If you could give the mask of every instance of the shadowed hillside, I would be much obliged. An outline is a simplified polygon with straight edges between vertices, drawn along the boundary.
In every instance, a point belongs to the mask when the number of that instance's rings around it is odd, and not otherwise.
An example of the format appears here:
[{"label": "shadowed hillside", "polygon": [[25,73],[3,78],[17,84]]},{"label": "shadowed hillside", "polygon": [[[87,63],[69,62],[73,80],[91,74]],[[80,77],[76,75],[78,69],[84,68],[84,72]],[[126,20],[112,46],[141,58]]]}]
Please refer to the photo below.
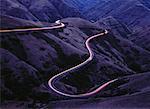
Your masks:
[{"label": "shadowed hillside", "polygon": [[[149,108],[149,104],[150,80],[149,82],[150,60],[150,47],[149,28],[150,24],[149,19],[150,15],[149,2],[145,0],[96,0],[92,2],[89,0],[37,0],[1,0],[1,29],[30,28],[36,27],[40,28],[45,27],[53,27],[59,25],[53,22],[59,19],[65,24],[65,27],[48,30],[22,32],[0,33],[1,42],[0,54],[1,52],[1,81],[0,85],[1,89],[1,105],[2,109],[18,108],[45,109],[49,108],[56,109],[60,108],[64,109],[83,108],[89,108],[93,109],[99,107],[103,109],[112,108],[123,108],[127,109],[134,108]],[[119,78],[117,81],[109,85],[100,92],[86,98],[82,98],[75,99],[59,95],[53,91],[48,84],[48,80],[57,74],[63,71],[79,64],[87,59],[89,55],[86,47],[85,46],[85,41],[90,37],[99,33],[103,33],[105,29],[108,30],[108,34],[96,38],[90,41],[90,46],[94,54],[93,60],[86,65],[69,73],[67,76],[57,81],[56,86],[61,92],[72,94],[76,94],[89,92],[95,89],[101,85],[113,79]]]}]

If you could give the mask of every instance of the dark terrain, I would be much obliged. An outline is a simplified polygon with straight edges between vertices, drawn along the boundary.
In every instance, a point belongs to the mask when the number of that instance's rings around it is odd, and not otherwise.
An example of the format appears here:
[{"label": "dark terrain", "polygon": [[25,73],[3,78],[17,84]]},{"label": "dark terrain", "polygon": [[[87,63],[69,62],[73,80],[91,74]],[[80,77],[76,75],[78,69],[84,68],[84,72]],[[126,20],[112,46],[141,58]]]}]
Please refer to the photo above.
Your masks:
[{"label": "dark terrain", "polygon": [[[56,108],[60,109],[87,109],[122,109],[120,108],[129,109],[146,109],[150,108],[150,48],[150,2],[147,0],[95,0],[94,2],[89,0],[37,0],[1,0],[1,6],[0,4],[1,11],[0,15],[1,19],[1,29],[23,28],[36,27],[55,26],[55,21],[59,19],[66,25],[66,27],[52,30],[33,32],[25,32],[1,33],[1,46],[0,50],[1,56],[1,80],[0,84],[1,88],[1,105],[2,109],[19,109],[23,108],[28,109]],[[95,54],[94,60],[84,67],[72,73],[60,81],[60,89],[68,93],[74,94],[86,92],[112,79],[119,78],[119,80],[106,88],[101,92],[88,98],[80,99],[74,99],[61,96],[53,92],[49,87],[47,83],[50,78],[56,74],[66,69],[74,66],[82,62],[88,58],[88,53],[84,43],[88,37],[103,32],[104,29],[109,30],[109,34],[106,35],[93,40],[90,44]]]}]

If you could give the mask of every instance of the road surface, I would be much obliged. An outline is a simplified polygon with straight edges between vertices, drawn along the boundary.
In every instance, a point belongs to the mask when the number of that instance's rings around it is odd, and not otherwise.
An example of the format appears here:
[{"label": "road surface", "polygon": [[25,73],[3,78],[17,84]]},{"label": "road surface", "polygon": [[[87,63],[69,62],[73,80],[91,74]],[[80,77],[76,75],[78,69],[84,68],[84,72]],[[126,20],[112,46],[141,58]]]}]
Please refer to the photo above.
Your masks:
[{"label": "road surface", "polygon": [[97,93],[112,83],[118,80],[119,79],[115,79],[107,82],[100,86],[96,89],[93,91],[86,93],[81,94],[77,94],[73,95],[74,94],[68,94],[61,91],[56,88],[55,85],[56,81],[58,81],[66,76],[67,76],[67,74],[71,71],[75,70],[89,63],[93,59],[94,55],[89,45],[89,43],[91,40],[100,36],[103,36],[109,33],[108,32],[106,29],[105,32],[94,35],[87,39],[85,43],[87,50],[88,48],[89,55],[88,59],[81,63],[77,65],[62,72],[61,72],[49,79],[48,84],[51,89],[55,92],[59,94],[64,96],[76,98],[85,97],[91,96]]},{"label": "road surface", "polygon": [[20,29],[10,29],[0,30],[0,33],[4,33],[15,32],[22,32],[35,31],[48,30],[60,28],[62,28],[66,26],[64,24],[59,21],[61,20],[57,20],[55,23],[57,24],[57,26],[47,27],[40,27],[34,28]]},{"label": "road surface", "polygon": [[[105,32],[100,33],[92,36],[87,39],[85,43],[87,49],[89,53],[89,55],[88,59],[87,59],[83,62],[77,65],[62,72],[61,72],[49,79],[48,84],[51,89],[55,92],[59,94],[64,96],[76,98],[79,97],[86,97],[91,96],[99,92],[106,87],[112,83],[118,80],[116,79],[112,80],[107,82],[100,86],[96,89],[90,92],[81,94],[68,94],[61,91],[58,91],[60,90],[56,88],[55,85],[56,81],[58,81],[66,76],[67,76],[67,74],[71,71],[75,70],[82,67],[83,66],[89,63],[93,59],[94,55],[89,45],[89,42],[93,39],[98,37],[103,36],[109,33],[108,32],[106,29]],[[48,27],[35,28],[19,29],[12,29],[0,30],[0,33],[4,33],[17,32],[24,32],[33,31],[48,30],[54,29],[61,28],[65,27],[65,24],[60,22],[60,20],[58,20],[54,23],[58,24],[56,26]]]}]

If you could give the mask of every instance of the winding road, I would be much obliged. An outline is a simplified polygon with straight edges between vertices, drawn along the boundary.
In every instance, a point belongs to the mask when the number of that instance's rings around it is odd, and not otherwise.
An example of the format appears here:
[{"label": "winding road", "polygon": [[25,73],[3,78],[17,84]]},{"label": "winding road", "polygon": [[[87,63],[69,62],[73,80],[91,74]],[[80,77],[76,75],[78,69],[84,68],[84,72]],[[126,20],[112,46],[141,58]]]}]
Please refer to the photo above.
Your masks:
[{"label": "winding road", "polygon": [[[58,91],[60,90],[56,88],[55,85],[56,81],[58,81],[66,76],[67,76],[68,73],[72,71],[82,67],[83,66],[87,64],[91,61],[93,60],[94,54],[91,49],[89,45],[89,42],[93,39],[98,37],[103,36],[109,33],[108,32],[106,29],[105,32],[94,35],[88,38],[85,43],[87,49],[89,53],[89,55],[88,59],[87,59],[83,62],[75,66],[64,71],[57,74],[51,78],[49,79],[48,84],[51,89],[58,94],[69,97],[77,98],[80,97],[86,97],[91,96],[99,92],[112,83],[118,80],[118,79],[111,80],[98,87],[98,88],[90,92],[81,94],[68,94],[61,91]],[[24,32],[33,31],[48,30],[54,29],[61,28],[65,27],[65,24],[60,22],[60,20],[58,20],[55,22],[57,25],[58,26],[48,27],[36,28],[20,29],[12,29],[4,30],[0,30],[0,33],[18,32]]]}]

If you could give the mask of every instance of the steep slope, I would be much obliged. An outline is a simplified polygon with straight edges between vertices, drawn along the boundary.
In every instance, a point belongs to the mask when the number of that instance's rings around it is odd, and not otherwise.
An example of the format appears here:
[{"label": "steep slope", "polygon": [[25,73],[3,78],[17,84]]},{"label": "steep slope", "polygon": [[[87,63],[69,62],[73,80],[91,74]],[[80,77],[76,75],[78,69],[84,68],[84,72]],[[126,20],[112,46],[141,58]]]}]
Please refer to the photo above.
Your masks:
[{"label": "steep slope", "polygon": [[134,31],[125,24],[117,20],[111,16],[104,18],[94,23],[96,24],[96,25],[101,27],[103,28],[110,29],[115,35],[126,38],[130,40],[136,44],[140,46],[149,51],[150,49],[149,50],[150,46],[149,31],[149,27],[142,29],[142,31],[139,27],[138,31]]},{"label": "steep slope", "polygon": [[[89,20],[100,20],[102,18],[109,17],[107,16],[112,16],[118,20],[119,20],[124,23],[134,31],[138,30],[137,31],[141,30],[141,31],[146,28],[149,27],[150,23],[149,18],[150,20],[150,9],[146,7],[143,3],[149,4],[148,3],[150,2],[145,2],[145,0],[111,0],[100,0],[99,2],[97,1],[87,1],[89,0],[85,1],[84,5],[86,5],[86,9],[83,8],[84,12],[82,11],[81,11],[84,16]],[[72,5],[74,4],[69,2],[68,1],[68,5],[70,3]],[[79,2],[79,4],[83,4],[81,3]],[[74,2],[72,0],[70,1]],[[77,0],[76,2],[78,2]]]},{"label": "steep slope", "polygon": [[[5,33],[1,34],[1,41],[2,47],[1,51],[3,60],[1,69],[2,73],[2,81],[1,85],[3,93],[3,100],[11,99],[22,99],[31,98],[35,100],[46,101],[57,99],[61,99],[50,91],[47,85],[47,80],[55,74],[82,62],[86,59],[87,55],[87,51],[84,44],[85,40],[89,37],[100,32],[103,32],[103,30],[94,24],[85,20],[78,18],[68,18],[61,21],[67,25],[65,28],[52,30],[45,32],[13,33]],[[148,57],[150,56],[149,52],[137,46],[128,40],[118,36],[114,35],[110,32],[107,36],[102,37],[92,41],[91,46],[95,55],[94,60],[85,67],[87,69],[80,69],[72,73],[65,78],[60,81],[61,85],[60,89],[66,92],[71,93],[79,93],[84,92],[88,90],[92,90],[92,88],[105,82],[109,80],[127,75],[149,71],[149,61]],[[26,27],[27,21],[21,20],[12,17],[6,16],[2,17],[6,17],[4,25],[5,27],[10,26],[9,21],[14,22],[21,26]],[[9,87],[13,84],[19,84],[14,87]],[[21,90],[27,91],[28,93],[23,94]],[[7,75],[9,75],[10,81],[7,81]],[[29,86],[25,84],[29,82]],[[46,96],[46,99],[41,97]],[[25,74],[20,72],[27,72]],[[15,61],[19,62],[14,64]],[[6,19],[10,19],[7,22]],[[34,26],[35,22],[32,26]],[[25,79],[30,78],[32,79]]]},{"label": "steep slope", "polygon": [[142,5],[136,5],[132,7],[127,9],[124,11],[122,11],[122,13],[116,15],[115,18],[121,20],[119,21],[123,21],[124,23],[135,31],[141,31],[145,29],[150,26],[150,20],[149,22],[150,16],[150,10],[146,8]]},{"label": "steep slope", "polygon": [[67,5],[68,3],[68,5],[77,9],[82,13],[87,12],[85,11],[89,11],[89,9],[97,5],[98,4],[102,4],[107,2],[108,1],[110,0],[93,0],[95,1],[87,0],[64,0]]},{"label": "steep slope", "polygon": [[61,0],[56,0],[58,1],[52,0],[37,0],[39,1],[33,0],[1,0],[1,5],[0,7],[2,11],[1,14],[5,15],[9,15],[11,16],[20,18],[29,20],[40,21],[53,22],[59,19],[67,17],[79,17],[81,16],[79,12],[75,9],[67,5]]},{"label": "steep slope", "polygon": [[138,0],[147,7],[150,8],[150,1],[146,0]]},{"label": "steep slope", "polygon": [[58,1],[54,0],[50,0],[55,7],[61,15],[63,18],[70,17],[82,17],[79,11],[72,7],[71,7],[68,5],[62,0],[56,0]]},{"label": "steep slope", "polygon": [[[149,44],[150,42],[149,35],[150,19],[149,21],[150,17],[149,1],[145,0],[99,0],[99,3],[97,0],[93,2],[93,1],[86,0],[84,4],[80,2],[78,1],[69,0],[71,1],[67,3],[72,5],[75,4],[75,6],[78,2],[81,6],[85,7],[83,6],[85,5],[86,8],[82,8],[81,12],[87,20],[95,21],[100,20],[97,22],[104,22],[100,24],[106,23],[108,27],[115,28],[111,31],[117,35],[128,38],[135,43],[140,46],[146,49],[147,50],[149,50],[150,46]],[[113,25],[117,25],[119,27],[111,26]],[[78,7],[79,9],[81,8],[79,7]],[[111,18],[108,17],[111,16]],[[122,29],[120,29],[121,26]],[[125,30],[123,30],[124,27]]]},{"label": "steep slope", "polygon": [[[1,82],[0,82],[2,102],[4,108],[21,108],[23,105],[23,108],[57,108],[61,107],[66,108],[98,108],[96,107],[108,108],[112,107],[117,108],[123,107],[128,108],[138,107],[145,108],[149,107],[150,78],[149,74],[150,68],[150,37],[150,24],[149,20],[150,18],[149,1],[145,0],[64,0],[1,0],[0,7],[1,11],[0,15],[1,21],[1,29],[24,28],[54,26],[59,25],[54,23],[48,23],[60,19],[65,25],[65,27],[51,30],[23,32],[3,33],[0,34],[0,40],[1,46],[0,51],[1,57]],[[87,59],[88,55],[87,47],[86,49],[85,42],[90,36],[104,32],[104,29],[107,29],[109,33],[101,37],[94,39],[90,42],[90,47],[92,48],[94,55],[94,59],[89,63],[83,67],[72,72],[62,79],[57,82],[57,86],[59,90],[70,94],[77,94],[91,91],[106,82],[119,77],[119,80],[98,93],[90,97],[86,101],[83,97],[83,100],[79,99],[74,100],[54,93],[49,87],[47,83],[50,78],[60,72],[77,65]],[[76,17],[82,17],[81,14],[87,19],[92,20],[100,19],[95,23]],[[15,104],[19,101],[19,105]],[[67,18],[69,17],[75,17],[73,18]]]},{"label": "steep slope", "polygon": [[123,23],[118,21],[118,20],[111,16],[109,16],[107,17],[97,21],[96,23],[95,21],[95,25],[96,25],[102,28],[109,29],[116,35],[124,38],[128,38],[130,34],[131,35],[132,34],[132,30],[126,25]]},{"label": "steep slope", "polygon": [[0,50],[1,56],[1,66],[2,64],[1,73],[2,74],[1,81],[1,86],[2,100],[7,99],[12,99],[16,98],[21,99],[21,98],[26,99],[29,95],[32,89],[40,83],[40,75],[37,69],[36,69],[31,65],[23,61],[22,61],[17,57],[13,54],[11,53],[7,50],[1,48]]},{"label": "steep slope", "polygon": [[38,19],[31,13],[23,6],[16,1],[14,0],[1,0],[0,3],[0,7],[1,13],[0,14],[4,15],[8,15],[24,19],[38,21]]},{"label": "steep slope", "polygon": [[[44,25],[40,22],[36,22],[36,23],[32,21],[26,20],[26,21],[22,19],[18,18],[15,17],[15,18],[11,16],[3,15],[1,15],[1,21],[4,21],[0,23],[2,24],[0,25],[1,29],[6,29],[21,28],[25,28],[34,27],[38,27]],[[10,21],[13,19],[13,22]]]},{"label": "steep slope", "polygon": [[149,27],[144,30],[144,31],[131,34],[131,36],[129,36],[129,39],[138,45],[144,48],[145,48],[145,49],[150,51],[150,37],[149,39],[150,35],[150,28]]},{"label": "steep slope", "polygon": [[149,87],[150,79],[150,72],[144,72],[146,73],[136,75],[128,76],[123,79],[127,79],[128,82],[119,86],[118,90],[121,90],[125,92],[128,90],[128,92],[127,94],[123,96],[119,96],[108,98],[98,98],[93,101],[92,99],[88,99],[84,100],[85,99],[68,100],[64,100],[55,102],[55,101],[49,104],[49,108],[56,109],[60,109],[61,107],[69,109],[97,109],[97,107],[100,109],[121,109],[119,108],[129,109],[133,108],[136,109],[145,108],[143,109],[148,109],[150,105],[149,103],[150,97],[150,85]]},{"label": "steep slope", "polygon": [[75,8],[81,11],[82,9],[80,8],[85,8],[83,6],[85,5],[83,4],[87,1],[80,0],[64,0],[64,2],[70,6]]}]

